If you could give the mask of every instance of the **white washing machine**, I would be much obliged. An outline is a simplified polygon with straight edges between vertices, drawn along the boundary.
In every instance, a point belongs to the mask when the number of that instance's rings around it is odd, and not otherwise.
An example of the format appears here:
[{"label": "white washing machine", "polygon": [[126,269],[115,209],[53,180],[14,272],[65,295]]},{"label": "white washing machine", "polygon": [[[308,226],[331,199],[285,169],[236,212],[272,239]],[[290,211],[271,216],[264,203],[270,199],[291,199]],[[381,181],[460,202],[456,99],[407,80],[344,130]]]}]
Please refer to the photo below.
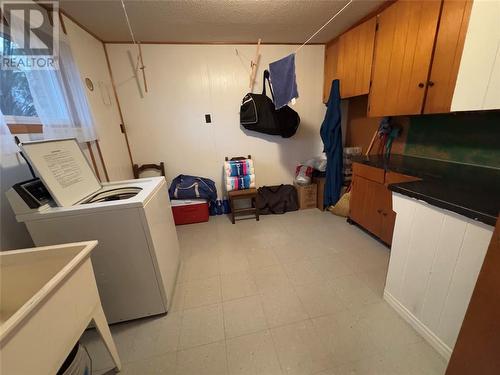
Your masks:
[{"label": "white washing machine", "polygon": [[113,323],[167,312],[173,293],[180,261],[178,240],[164,176],[100,184],[77,143],[74,139],[60,140],[23,143],[21,147],[55,202],[37,209],[22,207],[22,198],[12,189],[6,193],[20,223],[24,222],[36,246],[41,246],[88,240],[98,240],[99,244],[92,255],[92,262],[102,303],[108,322]]}]

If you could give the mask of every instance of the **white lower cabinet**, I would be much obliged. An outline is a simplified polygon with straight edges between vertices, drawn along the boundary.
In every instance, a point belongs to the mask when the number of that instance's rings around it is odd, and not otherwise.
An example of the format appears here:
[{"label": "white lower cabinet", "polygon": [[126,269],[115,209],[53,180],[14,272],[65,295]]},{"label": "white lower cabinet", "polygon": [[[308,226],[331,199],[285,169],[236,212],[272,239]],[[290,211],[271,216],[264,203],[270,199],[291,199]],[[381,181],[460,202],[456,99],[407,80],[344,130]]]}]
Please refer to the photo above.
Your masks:
[{"label": "white lower cabinet", "polygon": [[493,232],[493,227],[393,192],[393,209],[397,214],[393,238],[389,267],[384,294],[385,300],[407,321],[444,357],[449,359],[454,346]]}]

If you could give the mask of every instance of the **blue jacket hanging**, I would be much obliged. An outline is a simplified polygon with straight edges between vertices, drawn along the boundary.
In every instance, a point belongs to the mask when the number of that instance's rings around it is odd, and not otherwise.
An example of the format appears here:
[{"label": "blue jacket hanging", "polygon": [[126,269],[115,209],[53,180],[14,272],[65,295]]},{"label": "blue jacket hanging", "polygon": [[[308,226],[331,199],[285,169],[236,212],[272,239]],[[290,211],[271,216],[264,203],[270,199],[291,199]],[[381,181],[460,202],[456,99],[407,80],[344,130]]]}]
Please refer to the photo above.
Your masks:
[{"label": "blue jacket hanging", "polygon": [[342,144],[341,121],[340,96],[339,87],[339,79],[332,82],[329,99],[327,105],[327,109],[324,120],[321,126],[320,133],[324,146],[324,151],[327,157],[326,179],[325,183],[324,200],[324,206],[335,205],[339,199],[343,182],[343,151]]}]

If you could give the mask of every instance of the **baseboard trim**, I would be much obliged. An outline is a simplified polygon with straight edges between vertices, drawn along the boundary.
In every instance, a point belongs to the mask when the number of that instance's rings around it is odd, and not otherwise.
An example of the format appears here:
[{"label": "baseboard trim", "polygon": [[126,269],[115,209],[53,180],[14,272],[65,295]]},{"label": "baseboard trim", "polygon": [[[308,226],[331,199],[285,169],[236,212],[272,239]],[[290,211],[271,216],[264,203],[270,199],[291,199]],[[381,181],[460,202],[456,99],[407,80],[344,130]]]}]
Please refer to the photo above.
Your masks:
[{"label": "baseboard trim", "polygon": [[419,320],[405,307],[387,291],[384,291],[384,299],[391,307],[395,309],[397,313],[417,331],[436,351],[448,361],[451,357],[452,349],[447,345],[438,337],[426,326]]}]

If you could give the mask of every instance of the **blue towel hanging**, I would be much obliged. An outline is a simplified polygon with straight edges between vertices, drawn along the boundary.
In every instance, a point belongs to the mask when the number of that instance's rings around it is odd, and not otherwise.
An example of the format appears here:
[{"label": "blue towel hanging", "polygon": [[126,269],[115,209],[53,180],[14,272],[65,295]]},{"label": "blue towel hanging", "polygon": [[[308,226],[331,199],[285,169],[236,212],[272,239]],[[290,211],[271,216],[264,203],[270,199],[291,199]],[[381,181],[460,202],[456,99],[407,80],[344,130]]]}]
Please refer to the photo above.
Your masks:
[{"label": "blue towel hanging", "polygon": [[274,95],[274,100],[275,108],[278,109],[285,106],[293,99],[299,97],[296,80],[295,67],[295,54],[291,54],[283,58],[274,62],[269,64],[270,78]]}]

